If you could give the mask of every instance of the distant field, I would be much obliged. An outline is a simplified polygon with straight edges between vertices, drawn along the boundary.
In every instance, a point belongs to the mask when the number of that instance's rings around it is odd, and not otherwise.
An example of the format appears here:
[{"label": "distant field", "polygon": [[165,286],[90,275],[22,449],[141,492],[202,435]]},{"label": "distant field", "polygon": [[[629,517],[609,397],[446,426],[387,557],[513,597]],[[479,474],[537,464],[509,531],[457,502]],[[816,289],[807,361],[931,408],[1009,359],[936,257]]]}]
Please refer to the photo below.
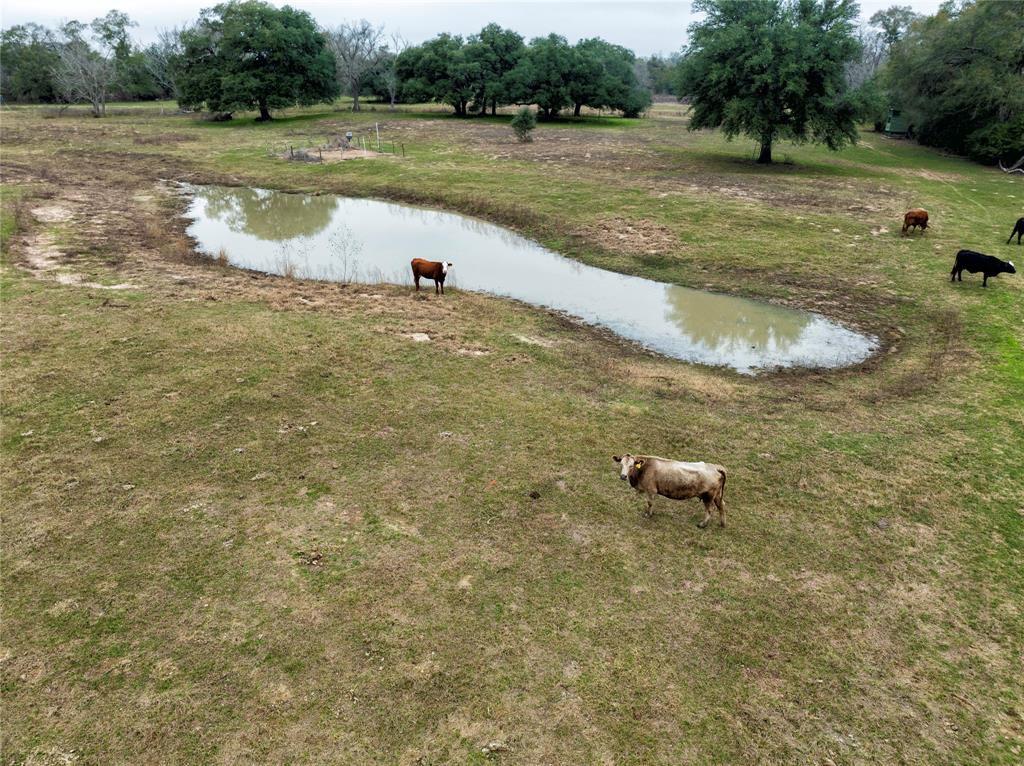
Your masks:
[{"label": "distant field", "polygon": [[[599,116],[538,126],[533,144],[515,144],[505,117],[461,120],[422,107],[294,110],[267,124],[205,122],[165,104],[115,105],[106,119],[31,107],[2,110],[2,268],[2,758],[4,763],[699,764],[1020,764],[1024,749],[1024,274],[949,284],[953,255],[961,246],[1024,262],[1024,248],[1002,244],[1024,209],[1024,179],[868,132],[845,152],[782,144],[775,167],[757,167],[752,144],[686,129],[685,106],[661,103],[642,121]],[[194,255],[169,180],[381,197],[466,212],[507,226],[569,256],[609,269],[817,310],[882,338],[880,356],[848,371],[778,373],[753,379],[655,357],[538,309],[461,291],[415,298],[407,286],[337,286],[236,272]],[[725,464],[731,527],[697,530],[699,503],[665,506],[649,521],[609,458],[625,450]],[[284,161],[288,148],[312,148],[348,130],[375,137],[374,124],[407,155],[320,165]],[[902,212],[918,205],[932,214],[927,235],[899,238]]]}]

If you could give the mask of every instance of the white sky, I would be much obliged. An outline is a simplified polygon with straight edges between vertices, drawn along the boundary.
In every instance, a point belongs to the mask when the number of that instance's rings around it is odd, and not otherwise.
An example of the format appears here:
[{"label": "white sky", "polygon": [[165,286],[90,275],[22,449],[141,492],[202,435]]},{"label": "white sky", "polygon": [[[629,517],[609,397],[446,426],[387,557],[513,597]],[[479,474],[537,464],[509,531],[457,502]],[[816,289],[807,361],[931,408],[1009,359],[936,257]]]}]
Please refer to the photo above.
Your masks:
[{"label": "white sky", "polygon": [[[679,49],[685,41],[686,28],[693,20],[689,2],[649,2],[645,0],[592,0],[585,2],[478,0],[471,2],[388,0],[292,0],[288,3],[274,0],[274,6],[289,5],[307,11],[323,26],[334,26],[344,21],[365,18],[375,24],[384,24],[389,32],[397,32],[412,43],[421,42],[441,32],[469,35],[492,21],[515,30],[528,39],[555,31],[573,42],[584,37],[599,37],[634,50],[637,54],[668,53]],[[41,0],[0,0],[0,27],[33,21],[50,27],[71,18],[87,22],[113,8],[123,11],[140,24],[133,32],[142,43],[151,42],[160,28],[180,25],[195,18],[200,9],[218,4],[216,0]],[[875,11],[896,4],[909,4],[919,13],[935,13],[941,0],[860,0],[861,14],[865,20]]]}]

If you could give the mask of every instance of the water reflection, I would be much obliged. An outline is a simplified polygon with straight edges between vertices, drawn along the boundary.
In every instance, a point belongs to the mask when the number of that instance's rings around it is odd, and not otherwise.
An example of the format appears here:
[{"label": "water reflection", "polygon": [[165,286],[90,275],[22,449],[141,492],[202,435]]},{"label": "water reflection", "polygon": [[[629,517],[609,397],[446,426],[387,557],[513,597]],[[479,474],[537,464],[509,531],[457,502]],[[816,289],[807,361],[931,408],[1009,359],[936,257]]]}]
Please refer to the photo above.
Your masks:
[{"label": "water reflection", "polygon": [[339,200],[335,195],[323,195],[287,194],[254,188],[202,186],[194,187],[196,196],[205,203],[206,214],[221,221],[235,232],[249,234],[261,240],[274,241],[283,241],[301,237],[311,237],[322,231],[330,224]]},{"label": "water reflection", "polygon": [[708,347],[719,347],[726,344],[760,347],[784,347],[796,341],[810,320],[812,315],[796,312],[779,313],[775,306],[749,301],[738,305],[732,304],[729,311],[719,304],[728,296],[685,289],[671,284],[666,291],[668,310],[665,315],[683,332]]},{"label": "water reflection", "polygon": [[670,356],[699,363],[729,366],[744,374],[765,368],[792,366],[837,367],[862,361],[873,351],[875,341],[816,314],[795,311],[760,302],[685,288],[594,268],[552,252],[505,229],[464,216],[364,199],[284,194],[255,189],[192,187],[193,200],[186,215],[193,220],[188,230],[204,252],[215,255],[223,249],[232,265],[304,278],[343,281],[411,283],[410,260],[414,257],[455,262],[447,285],[509,297],[569,314]]}]

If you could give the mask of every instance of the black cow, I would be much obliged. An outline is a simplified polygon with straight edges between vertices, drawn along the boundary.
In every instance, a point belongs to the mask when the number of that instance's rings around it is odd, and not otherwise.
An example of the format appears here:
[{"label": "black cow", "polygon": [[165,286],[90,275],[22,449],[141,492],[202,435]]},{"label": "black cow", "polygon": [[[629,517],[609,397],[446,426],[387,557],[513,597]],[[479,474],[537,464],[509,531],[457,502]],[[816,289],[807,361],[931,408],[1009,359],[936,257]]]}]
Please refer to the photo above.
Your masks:
[{"label": "black cow", "polygon": [[957,280],[962,281],[962,272],[965,270],[971,273],[983,272],[983,287],[987,287],[987,278],[996,276],[1001,273],[1016,273],[1013,263],[1009,261],[1003,261],[995,257],[964,249],[957,253],[954,265],[951,271],[951,281]]},{"label": "black cow", "polygon": [[1010,244],[1014,236],[1016,235],[1018,240],[1018,245],[1021,245],[1022,236],[1024,236],[1024,217],[1018,219],[1012,232],[1006,244]]}]

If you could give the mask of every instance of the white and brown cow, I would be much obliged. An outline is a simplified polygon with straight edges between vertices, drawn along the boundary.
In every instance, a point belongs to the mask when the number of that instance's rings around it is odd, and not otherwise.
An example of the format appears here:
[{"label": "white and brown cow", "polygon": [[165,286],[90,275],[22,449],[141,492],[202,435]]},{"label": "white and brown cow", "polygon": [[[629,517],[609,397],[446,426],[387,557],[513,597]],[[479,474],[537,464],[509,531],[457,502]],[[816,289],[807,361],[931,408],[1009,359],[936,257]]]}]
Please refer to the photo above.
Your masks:
[{"label": "white and brown cow", "polygon": [[711,517],[712,505],[717,509],[720,526],[725,526],[724,490],[726,479],[726,469],[719,465],[702,462],[682,462],[654,456],[625,454],[621,456],[613,456],[613,460],[621,465],[620,479],[627,480],[634,489],[645,496],[647,504],[645,516],[651,517],[654,500],[658,495],[671,499],[682,500],[698,497],[704,502],[705,514],[698,527],[705,528]]},{"label": "white and brown cow", "polygon": [[444,294],[444,283],[449,272],[454,264],[446,261],[442,262],[437,262],[416,258],[411,261],[411,266],[415,283],[416,291],[420,292],[420,278],[433,279],[435,282],[435,294]]}]

